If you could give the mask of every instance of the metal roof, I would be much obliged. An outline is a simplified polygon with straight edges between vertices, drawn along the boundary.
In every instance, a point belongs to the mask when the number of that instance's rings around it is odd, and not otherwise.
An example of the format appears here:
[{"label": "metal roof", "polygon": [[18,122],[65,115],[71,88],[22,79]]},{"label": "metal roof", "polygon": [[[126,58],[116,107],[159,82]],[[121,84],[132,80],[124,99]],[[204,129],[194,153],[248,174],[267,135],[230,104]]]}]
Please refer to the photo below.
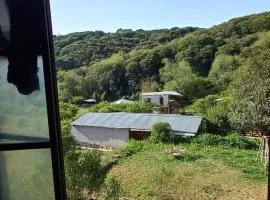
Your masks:
[{"label": "metal roof", "polygon": [[96,102],[96,100],[94,99],[87,99],[83,101],[91,103],[93,102]]},{"label": "metal roof", "polygon": [[129,129],[150,130],[152,129],[152,125],[158,122],[167,122],[172,126],[173,131],[181,133],[188,133],[195,134],[200,126],[202,118],[198,116],[188,116],[176,114],[164,114],[142,113],[125,113],[119,112],[121,113],[88,113],[75,121],[70,125],[77,126],[86,126],[99,127]]},{"label": "metal roof", "polygon": [[114,102],[110,103],[113,104],[117,104],[115,105],[124,104],[132,104],[135,102],[133,101],[132,101],[124,99],[119,99],[121,100],[118,100]]},{"label": "metal roof", "polygon": [[161,92],[150,92],[142,93],[142,95],[150,96],[157,95],[166,95],[179,96],[183,96],[181,94],[175,91],[163,91]]}]

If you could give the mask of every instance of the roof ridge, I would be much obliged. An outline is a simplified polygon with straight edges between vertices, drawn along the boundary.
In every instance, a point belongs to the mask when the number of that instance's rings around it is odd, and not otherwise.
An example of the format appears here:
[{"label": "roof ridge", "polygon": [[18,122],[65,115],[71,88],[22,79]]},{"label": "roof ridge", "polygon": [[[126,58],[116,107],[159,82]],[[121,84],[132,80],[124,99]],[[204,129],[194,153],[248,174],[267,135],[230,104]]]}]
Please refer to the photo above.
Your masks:
[{"label": "roof ridge", "polygon": [[110,112],[112,113],[106,112],[90,112],[84,115],[85,116],[91,114],[98,114],[96,115],[103,114],[118,115],[122,114],[131,115],[137,115],[154,116],[164,116],[173,117],[177,116],[194,118],[202,118],[201,116],[187,115],[178,114],[160,113],[162,114],[156,113],[138,113],[122,112]]}]

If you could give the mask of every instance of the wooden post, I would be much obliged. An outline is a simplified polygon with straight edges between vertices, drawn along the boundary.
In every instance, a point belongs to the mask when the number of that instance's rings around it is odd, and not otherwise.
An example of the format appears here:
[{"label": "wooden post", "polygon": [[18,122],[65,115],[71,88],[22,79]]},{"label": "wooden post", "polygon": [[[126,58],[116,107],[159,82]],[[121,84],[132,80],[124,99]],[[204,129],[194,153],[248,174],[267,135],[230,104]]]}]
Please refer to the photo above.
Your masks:
[{"label": "wooden post", "polygon": [[269,140],[270,136],[263,135],[261,139],[261,143],[259,149],[260,156],[261,158],[261,162],[263,162],[265,169],[266,174],[269,171],[267,170],[269,165]]}]

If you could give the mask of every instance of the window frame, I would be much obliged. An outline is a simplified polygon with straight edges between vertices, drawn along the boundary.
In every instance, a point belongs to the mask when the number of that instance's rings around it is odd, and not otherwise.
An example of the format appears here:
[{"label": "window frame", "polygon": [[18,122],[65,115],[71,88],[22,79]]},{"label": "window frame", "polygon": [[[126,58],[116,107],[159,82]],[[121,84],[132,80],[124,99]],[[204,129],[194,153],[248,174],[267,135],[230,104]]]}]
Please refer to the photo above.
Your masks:
[{"label": "window frame", "polygon": [[[56,79],[56,72],[54,52],[53,39],[50,5],[49,0],[40,0],[44,10],[45,26],[42,30],[46,31],[46,45],[43,55],[42,53],[43,63],[45,89],[45,93],[47,106],[47,112],[49,132],[49,141],[39,142],[10,143],[0,143],[0,152],[24,150],[47,149],[51,151],[51,157],[52,169],[54,188],[55,199],[59,200],[63,200],[67,199],[66,193],[66,189],[63,157],[62,146],[59,109],[58,98],[57,84]],[[0,50],[0,56],[6,56],[6,52]]]}]

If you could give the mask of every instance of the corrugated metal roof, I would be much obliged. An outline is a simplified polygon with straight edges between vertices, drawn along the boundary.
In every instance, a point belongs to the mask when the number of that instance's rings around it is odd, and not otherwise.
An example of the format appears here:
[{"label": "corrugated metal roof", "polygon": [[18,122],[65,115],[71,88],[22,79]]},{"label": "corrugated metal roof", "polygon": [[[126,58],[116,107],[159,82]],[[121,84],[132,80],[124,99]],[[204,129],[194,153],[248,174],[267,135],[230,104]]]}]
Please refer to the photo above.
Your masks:
[{"label": "corrugated metal roof", "polygon": [[88,103],[96,102],[96,100],[94,99],[86,99],[85,102],[90,102]]},{"label": "corrugated metal roof", "polygon": [[200,125],[202,118],[198,116],[188,116],[176,114],[163,114],[141,113],[88,113],[80,118],[73,122],[72,125],[79,126],[91,126],[95,127],[118,128],[138,129],[145,130],[151,130],[153,125],[158,122],[167,122],[171,125],[172,129],[176,132],[191,133],[196,133]]},{"label": "corrugated metal roof", "polygon": [[166,95],[179,96],[183,96],[181,94],[175,91],[164,91],[160,92],[150,92],[142,93],[142,95],[150,95],[148,96],[157,95]]},{"label": "corrugated metal roof", "polygon": [[119,99],[121,100],[118,100],[114,102],[110,103],[113,104],[117,104],[115,105],[124,104],[132,104],[135,102],[133,101],[132,101],[124,99]]}]

